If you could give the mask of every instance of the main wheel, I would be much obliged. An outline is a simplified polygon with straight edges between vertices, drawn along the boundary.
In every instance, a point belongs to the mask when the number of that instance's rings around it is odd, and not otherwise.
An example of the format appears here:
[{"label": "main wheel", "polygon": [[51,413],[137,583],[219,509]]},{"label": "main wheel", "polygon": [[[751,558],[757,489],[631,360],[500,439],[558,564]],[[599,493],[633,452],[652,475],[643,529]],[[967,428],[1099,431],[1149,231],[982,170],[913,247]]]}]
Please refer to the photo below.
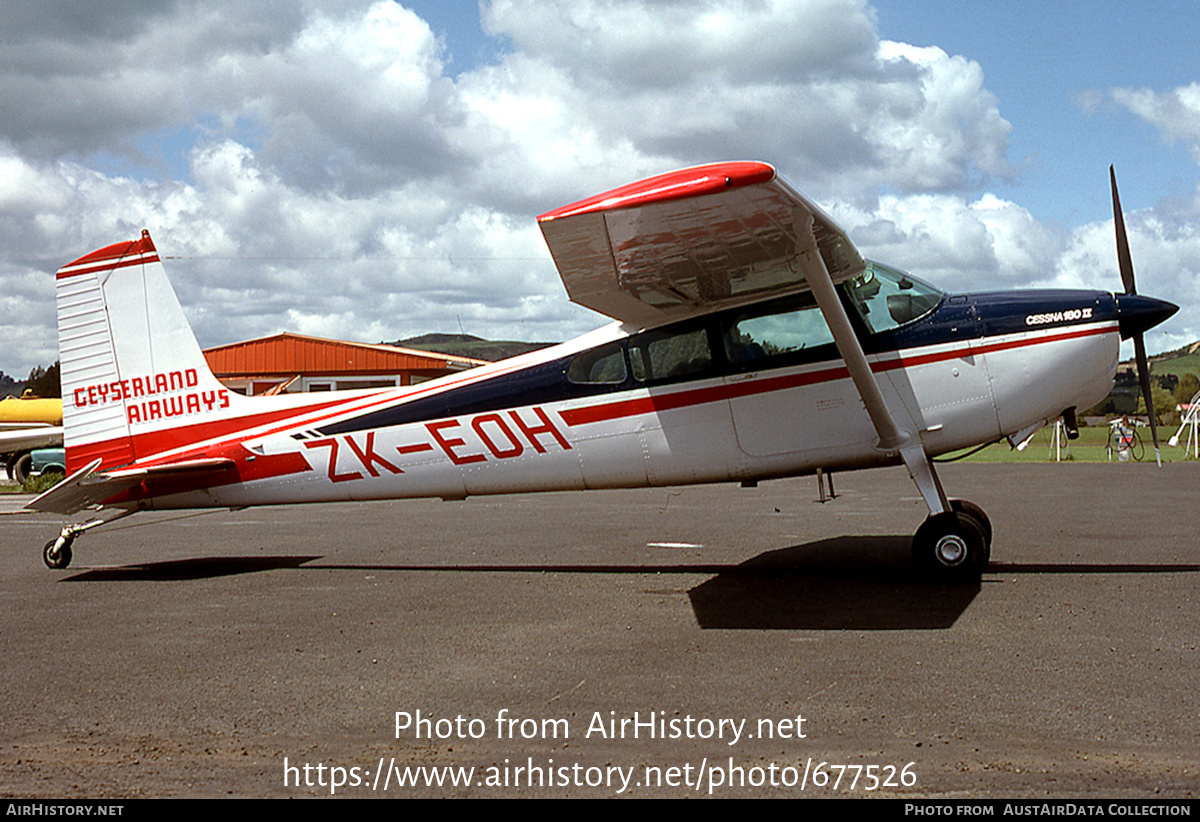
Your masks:
[{"label": "main wheel", "polygon": [[990,549],[993,538],[993,531],[991,522],[987,515],[981,507],[970,501],[959,499],[951,499],[950,504],[953,511],[966,514],[975,519],[982,530],[990,553]]},{"label": "main wheel", "polygon": [[983,526],[974,516],[964,511],[953,511],[931,516],[919,527],[913,539],[913,555],[915,564],[935,576],[947,580],[964,581],[978,579],[986,567],[990,554]]},{"label": "main wheel", "polygon": [[43,553],[43,558],[47,567],[56,570],[68,567],[72,559],[71,540],[64,541],[61,547],[55,552],[55,547],[58,541],[57,538],[46,543]]}]

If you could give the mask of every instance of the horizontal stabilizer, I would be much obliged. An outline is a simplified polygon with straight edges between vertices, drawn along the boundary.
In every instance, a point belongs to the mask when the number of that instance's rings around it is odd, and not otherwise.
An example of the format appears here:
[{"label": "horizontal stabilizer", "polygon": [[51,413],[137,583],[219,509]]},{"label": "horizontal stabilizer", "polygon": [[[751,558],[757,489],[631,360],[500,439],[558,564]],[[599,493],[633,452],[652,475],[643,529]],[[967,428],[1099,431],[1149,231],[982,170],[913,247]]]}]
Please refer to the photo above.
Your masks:
[{"label": "horizontal stabilizer", "polygon": [[222,471],[235,465],[235,460],[228,458],[205,458],[144,467],[135,467],[113,470],[105,473],[109,478],[122,480],[130,478],[145,479],[162,479],[193,475],[203,473],[213,473]]},{"label": "horizontal stabilizer", "polygon": [[93,505],[99,505],[118,494],[147,480],[168,480],[220,472],[234,466],[234,460],[227,458],[214,458],[183,461],[169,464],[121,469],[103,473],[95,473],[102,461],[97,458],[24,506],[35,511],[70,515]]},{"label": "horizontal stabilizer", "polygon": [[[95,459],[84,467],[72,473],[63,480],[26,504],[25,508],[37,511],[51,513],[72,514],[92,504],[91,495],[87,489],[96,485],[83,485],[94,473],[101,463],[101,459]],[[111,496],[113,492],[109,492],[106,496]]]}]

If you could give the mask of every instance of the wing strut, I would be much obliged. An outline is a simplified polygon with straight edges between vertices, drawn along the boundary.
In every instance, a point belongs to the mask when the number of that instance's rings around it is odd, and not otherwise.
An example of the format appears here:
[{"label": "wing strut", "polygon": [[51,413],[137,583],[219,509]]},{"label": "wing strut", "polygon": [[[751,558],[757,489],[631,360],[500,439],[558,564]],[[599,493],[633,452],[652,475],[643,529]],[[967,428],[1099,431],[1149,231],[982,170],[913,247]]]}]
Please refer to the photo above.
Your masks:
[{"label": "wing strut", "polygon": [[807,210],[795,209],[794,214],[797,260],[815,299],[832,333],[835,343],[879,437],[878,449],[900,455],[932,514],[950,511],[950,505],[932,464],[920,442],[898,427],[888,407],[822,257],[818,250],[813,230],[814,217]]}]

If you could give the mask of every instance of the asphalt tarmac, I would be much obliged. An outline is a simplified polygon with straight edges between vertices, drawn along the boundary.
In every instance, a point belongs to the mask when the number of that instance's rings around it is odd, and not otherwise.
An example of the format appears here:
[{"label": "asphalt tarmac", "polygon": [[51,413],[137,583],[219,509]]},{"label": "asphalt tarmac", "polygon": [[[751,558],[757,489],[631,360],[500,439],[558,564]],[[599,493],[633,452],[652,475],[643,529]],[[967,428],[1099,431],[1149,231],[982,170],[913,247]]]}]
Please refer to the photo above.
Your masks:
[{"label": "asphalt tarmac", "polygon": [[[58,517],[0,513],[0,795],[22,797],[781,796],[1195,798],[1200,767],[1200,462],[1170,464],[946,465],[939,470],[949,493],[983,505],[995,526],[992,565],[980,584],[938,585],[918,578],[909,568],[909,539],[926,511],[903,469],[836,475],[837,500],[818,505],[815,480],[682,488],[138,515],[80,537],[71,568],[53,573],[42,565],[41,547],[60,527]],[[17,508],[18,499],[0,497],[0,512]]]}]

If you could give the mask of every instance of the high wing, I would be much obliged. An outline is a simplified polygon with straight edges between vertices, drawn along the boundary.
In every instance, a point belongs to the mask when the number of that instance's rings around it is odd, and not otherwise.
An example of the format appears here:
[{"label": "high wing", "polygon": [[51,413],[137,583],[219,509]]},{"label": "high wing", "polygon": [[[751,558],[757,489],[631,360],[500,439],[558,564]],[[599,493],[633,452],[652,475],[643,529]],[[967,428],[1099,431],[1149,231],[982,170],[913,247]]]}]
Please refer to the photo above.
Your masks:
[{"label": "high wing", "polygon": [[572,301],[635,327],[642,328],[809,288],[805,275],[797,264],[798,252],[811,241],[797,230],[798,217],[808,217],[816,247],[834,284],[862,272],[865,262],[842,229],[828,215],[778,176],[773,166],[758,162],[732,162],[695,167],[653,177],[547,212],[537,220]]},{"label": "high wing", "polygon": [[[897,427],[834,286],[860,273],[866,264],[845,233],[827,214],[779,177],[772,166],[755,161],[706,165],[672,172],[615,189],[544,214],[537,218],[572,300],[635,327],[645,327],[804,290],[811,290],[879,436],[879,450],[901,454],[913,474],[927,474],[928,461],[918,445],[912,450],[913,434]],[[947,510],[944,495],[937,494],[931,510]]]}]

